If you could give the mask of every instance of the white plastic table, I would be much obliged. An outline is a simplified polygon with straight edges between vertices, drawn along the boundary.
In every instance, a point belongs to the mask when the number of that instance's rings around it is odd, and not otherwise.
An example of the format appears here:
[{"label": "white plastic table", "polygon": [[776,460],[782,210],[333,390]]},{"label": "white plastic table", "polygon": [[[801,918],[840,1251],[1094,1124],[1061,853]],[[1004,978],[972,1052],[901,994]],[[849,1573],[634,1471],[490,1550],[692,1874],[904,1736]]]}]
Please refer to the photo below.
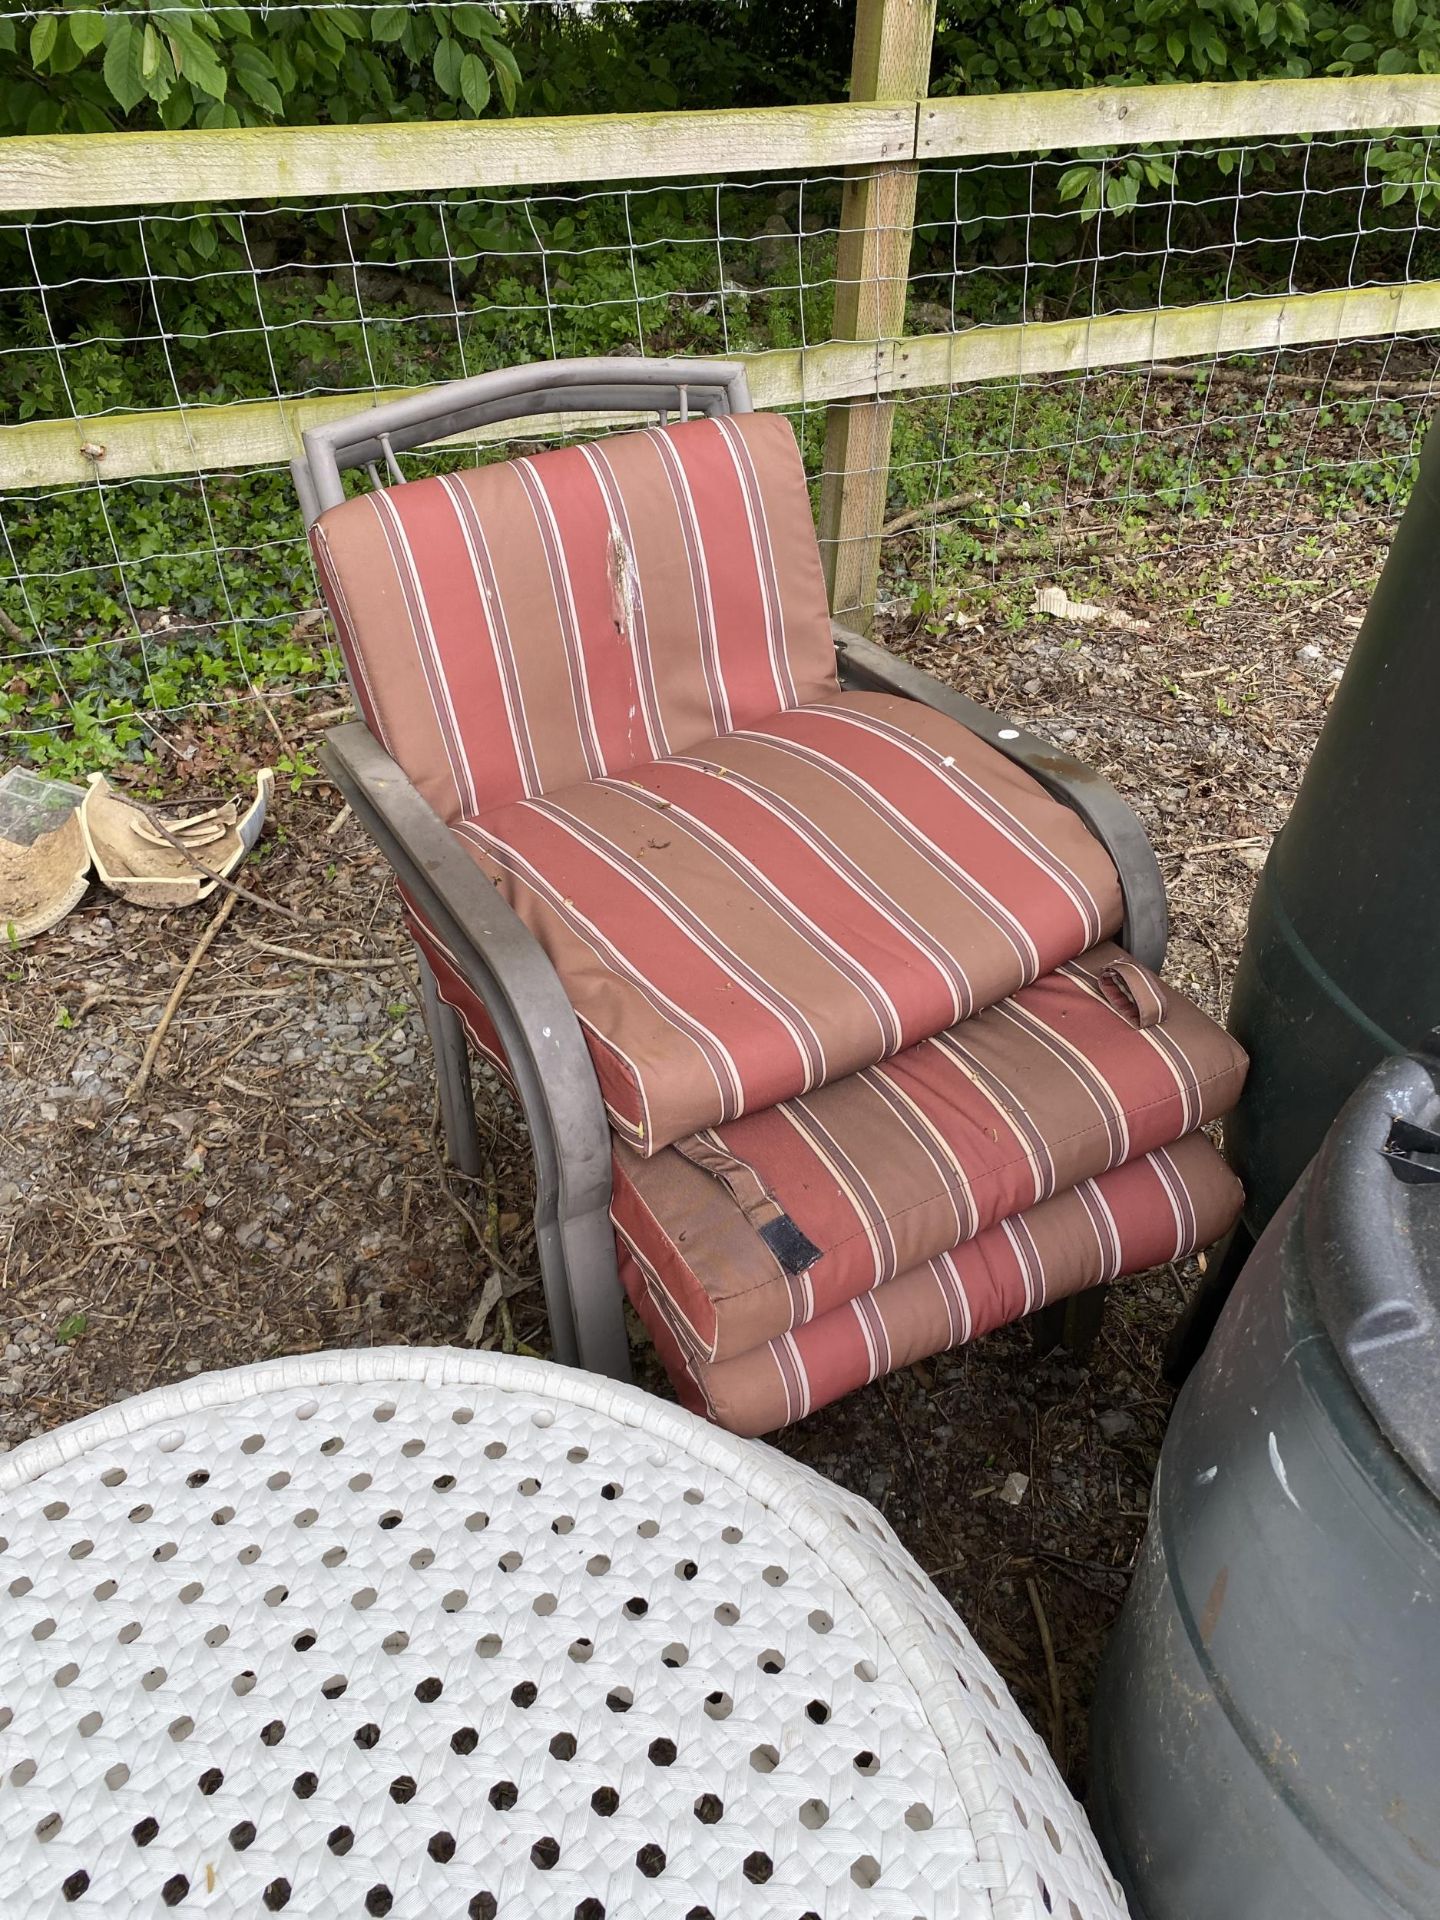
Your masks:
[{"label": "white plastic table", "polygon": [[0,1457],[0,1916],[287,1915],[473,1920],[856,1916],[1090,1920],[1124,1914],[1122,1898],[1048,1756],[967,1632],[872,1509],[763,1445],[735,1439],[636,1389],[536,1362],[440,1349],[324,1353],[207,1376],[122,1403]]}]

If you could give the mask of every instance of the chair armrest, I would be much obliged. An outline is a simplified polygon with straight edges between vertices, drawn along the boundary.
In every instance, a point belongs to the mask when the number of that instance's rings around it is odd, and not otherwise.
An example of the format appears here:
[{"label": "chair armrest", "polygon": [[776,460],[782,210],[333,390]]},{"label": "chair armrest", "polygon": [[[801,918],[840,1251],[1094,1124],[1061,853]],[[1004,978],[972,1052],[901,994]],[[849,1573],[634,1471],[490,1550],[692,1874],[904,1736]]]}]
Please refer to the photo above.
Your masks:
[{"label": "chair armrest", "polygon": [[1135,958],[1156,971],[1163,962],[1168,932],[1168,913],[1162,875],[1144,828],[1130,806],[1102,776],[1062,750],[1006,720],[876,644],[834,624],[842,686],[905,696],[950,716],[1029,773],[1042,787],[1077,813],[1110,856],[1120,879],[1124,909],[1122,943]]},{"label": "chair armrest", "polygon": [[611,1157],[608,1121],[588,1049],[564,988],[543,948],[437,814],[363,724],[351,723],[329,731],[320,752],[327,771],[454,957],[461,974],[485,1006],[501,1039],[532,1135],[536,1163],[537,1217],[550,1204],[565,1218],[610,1205]]}]

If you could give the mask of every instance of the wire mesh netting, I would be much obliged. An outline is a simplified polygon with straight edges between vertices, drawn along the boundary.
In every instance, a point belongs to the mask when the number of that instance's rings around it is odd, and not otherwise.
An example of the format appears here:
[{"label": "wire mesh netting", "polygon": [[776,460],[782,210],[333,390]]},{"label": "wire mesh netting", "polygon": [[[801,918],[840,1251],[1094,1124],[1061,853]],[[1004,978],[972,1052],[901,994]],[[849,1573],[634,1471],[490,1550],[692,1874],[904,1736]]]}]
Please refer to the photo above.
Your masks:
[{"label": "wire mesh netting", "polygon": [[[131,752],[183,726],[189,712],[325,689],[339,679],[285,462],[279,403],[305,408],[567,354],[763,354],[756,383],[787,405],[817,489],[823,478],[826,356],[833,334],[845,182],[828,173],[540,192],[501,191],[37,218],[0,225],[0,723],[22,753],[58,766]],[[1437,281],[1432,140],[1395,135],[932,164],[920,172],[905,331],[953,336],[961,349],[984,329],[1012,329],[1008,374],[899,394],[885,489],[880,606],[973,601],[1022,610],[1039,582],[1080,574],[1103,585],[1117,557],[1256,541],[1331,523],[1395,516],[1438,370],[1436,336],[1369,325],[1364,290]],[[1347,299],[1316,327],[1363,337],[1224,352],[1223,318],[1245,302],[1330,291]],[[1193,309],[1179,361],[1105,365],[1107,316]],[[408,470],[503,452],[493,445],[420,458]],[[57,483],[80,441],[86,477]]]}]

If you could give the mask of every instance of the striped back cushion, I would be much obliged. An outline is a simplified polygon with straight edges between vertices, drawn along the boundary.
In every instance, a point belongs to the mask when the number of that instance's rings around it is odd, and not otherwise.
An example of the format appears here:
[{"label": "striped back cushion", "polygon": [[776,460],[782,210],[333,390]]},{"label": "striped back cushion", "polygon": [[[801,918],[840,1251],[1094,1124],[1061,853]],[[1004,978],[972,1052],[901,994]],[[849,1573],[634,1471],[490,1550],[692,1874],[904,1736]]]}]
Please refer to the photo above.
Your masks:
[{"label": "striped back cushion", "polygon": [[366,494],[327,511],[312,529],[315,557],[367,723],[444,819],[451,820],[631,767],[835,692],[835,658],[804,473],[790,424],[775,415],[751,414],[627,434]]}]

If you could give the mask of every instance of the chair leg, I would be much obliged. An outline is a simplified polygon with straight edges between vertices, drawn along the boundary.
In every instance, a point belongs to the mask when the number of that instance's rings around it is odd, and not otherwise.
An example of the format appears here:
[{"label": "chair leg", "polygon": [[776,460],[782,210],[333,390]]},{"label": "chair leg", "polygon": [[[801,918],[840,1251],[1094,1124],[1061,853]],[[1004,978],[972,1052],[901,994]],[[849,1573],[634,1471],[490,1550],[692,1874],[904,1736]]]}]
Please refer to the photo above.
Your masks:
[{"label": "chair leg", "polygon": [[542,1222],[537,1211],[537,1244],[550,1328],[554,1359],[624,1383],[631,1379],[630,1347],[624,1312],[624,1294],[617,1272],[614,1230],[606,1207],[579,1215]]},{"label": "chair leg", "polygon": [[468,1047],[462,1023],[456,1011],[441,999],[433,971],[422,952],[419,956],[424,1017],[434,1051],[443,1125],[448,1158],[457,1171],[473,1179],[481,1174],[481,1155],[469,1066]]},{"label": "chair leg", "polygon": [[1103,1318],[1108,1289],[1104,1286],[1094,1286],[1036,1309],[1027,1319],[1037,1355],[1043,1356],[1062,1346],[1078,1361],[1087,1360],[1098,1338]]},{"label": "chair leg", "polygon": [[[540,1139],[538,1114],[531,1113],[532,1141],[536,1148],[536,1242],[554,1359],[624,1382],[631,1378],[629,1343],[625,1322],[623,1292],[617,1276],[614,1234],[606,1205],[568,1216],[564,1211],[564,1181],[556,1155],[564,1152],[563,1140],[551,1140],[548,1152]],[[422,952],[419,956],[425,1020],[433,1045],[448,1159],[458,1172],[472,1178],[481,1174],[481,1155],[469,1067],[468,1045],[460,1016],[441,999],[433,972]]]}]

